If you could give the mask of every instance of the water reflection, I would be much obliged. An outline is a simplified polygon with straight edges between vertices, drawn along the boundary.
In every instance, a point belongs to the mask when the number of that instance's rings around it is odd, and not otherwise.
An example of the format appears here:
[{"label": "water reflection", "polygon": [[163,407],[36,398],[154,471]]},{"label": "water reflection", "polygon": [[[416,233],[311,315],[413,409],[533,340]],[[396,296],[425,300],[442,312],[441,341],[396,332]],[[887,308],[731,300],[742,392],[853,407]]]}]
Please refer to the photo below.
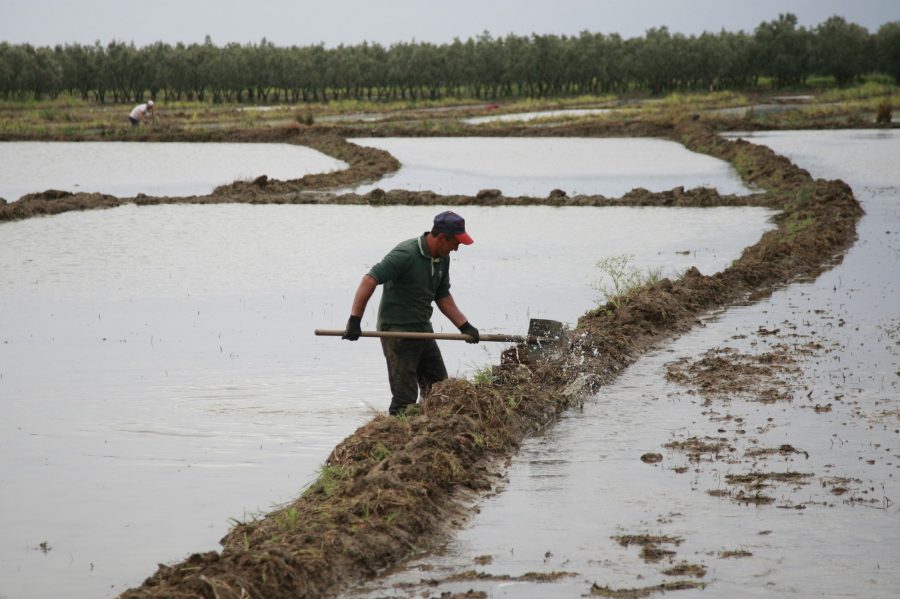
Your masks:
[{"label": "water reflection", "polygon": [[657,139],[511,138],[470,138],[362,138],[350,140],[355,143],[387,150],[403,164],[400,170],[375,183],[356,188],[357,193],[365,193],[377,187],[384,189],[430,190],[438,193],[475,195],[481,189],[498,188],[507,195],[546,197],[553,189],[562,189],[570,195],[595,194],[617,197],[639,186],[654,191],[662,191],[678,187],[714,187],[724,194],[745,194],[750,192],[729,163],[705,155],[692,152],[675,142]]},{"label": "water reflection", "polygon": [[[184,205],[129,207],[73,213],[0,225],[0,315],[0,485],[0,592],[22,599],[51,596],[111,596],[144,579],[158,563],[179,560],[191,552],[216,549],[232,518],[244,518],[296,496],[310,480],[336,443],[387,406],[388,390],[380,348],[372,339],[351,343],[311,335],[314,328],[340,328],[346,320],[352,293],[363,273],[397,242],[425,230],[440,207]],[[466,314],[482,331],[524,333],[532,316],[572,322],[595,302],[596,258],[633,252],[636,266],[676,272],[696,264],[704,273],[720,270],[771,226],[763,209],[499,208],[467,207],[463,213],[476,243],[453,256],[453,294]],[[503,345],[447,343],[441,345],[450,373],[463,376],[495,360]],[[373,298],[363,326],[372,328],[377,298]],[[438,314],[437,330],[456,331]],[[53,549],[46,554],[33,549],[45,540]]]},{"label": "water reflection", "polygon": [[264,174],[272,178],[284,180],[298,178],[310,173],[327,172],[347,168],[347,164],[307,147],[289,144],[246,143],[76,142],[1,142],[0,147],[0,197],[13,201],[26,194],[52,189],[76,192],[99,192],[128,198],[139,193],[158,196],[204,195],[209,193],[217,186],[243,179],[252,179]]}]

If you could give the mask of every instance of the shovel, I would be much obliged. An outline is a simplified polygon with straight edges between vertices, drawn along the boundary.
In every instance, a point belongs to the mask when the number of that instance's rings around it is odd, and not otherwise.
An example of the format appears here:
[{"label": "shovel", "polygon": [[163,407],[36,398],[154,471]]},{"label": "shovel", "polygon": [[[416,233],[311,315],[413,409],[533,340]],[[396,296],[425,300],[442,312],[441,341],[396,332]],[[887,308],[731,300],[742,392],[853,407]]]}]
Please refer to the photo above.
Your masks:
[{"label": "shovel", "polygon": [[[527,336],[500,334],[480,334],[480,341],[527,344],[529,352],[537,352],[549,346],[560,347],[568,342],[568,330],[563,323],[557,321],[542,319],[531,319]],[[404,339],[425,339],[470,341],[471,337],[464,334],[393,331],[363,331],[359,337],[370,337]],[[343,336],[345,330],[323,329],[317,329],[313,332],[318,336]]]}]

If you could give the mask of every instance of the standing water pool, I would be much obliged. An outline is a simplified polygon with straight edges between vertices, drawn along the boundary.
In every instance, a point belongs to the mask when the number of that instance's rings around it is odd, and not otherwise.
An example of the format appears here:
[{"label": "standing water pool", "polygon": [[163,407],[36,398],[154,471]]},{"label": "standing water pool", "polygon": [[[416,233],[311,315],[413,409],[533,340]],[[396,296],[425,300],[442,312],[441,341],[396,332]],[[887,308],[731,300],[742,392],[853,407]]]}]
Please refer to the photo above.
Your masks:
[{"label": "standing water pool", "polygon": [[118,142],[1,142],[0,147],[0,197],[12,202],[25,194],[54,189],[73,192],[97,192],[130,198],[140,193],[157,196],[180,196],[209,194],[215,187],[236,181],[252,179],[264,174],[272,178],[284,180],[299,178],[307,174],[340,170],[348,165],[308,147],[286,144],[246,143]]},{"label": "standing water pool", "polygon": [[644,138],[515,138],[467,137],[463,138],[357,138],[349,141],[389,151],[403,164],[400,170],[375,183],[356,187],[356,193],[365,193],[375,188],[390,189],[429,190],[437,193],[474,195],[483,189],[499,189],[507,196],[527,196],[546,197],[553,189],[561,189],[571,195],[604,195],[616,198],[639,186],[652,191],[666,191],[679,186],[687,188],[715,187],[723,194],[746,194],[752,192],[743,183],[732,166],[726,162],[688,150],[680,144],[668,140]]},{"label": "standing water pool", "polygon": [[[0,354],[0,598],[113,596],[151,575],[157,564],[176,561],[195,551],[216,550],[232,519],[245,519],[296,496],[312,479],[334,445],[389,404],[381,346],[369,338],[354,343],[312,336],[315,328],[343,328],[355,288],[363,274],[394,245],[427,229],[440,207],[177,205],[129,207],[73,213],[0,225]],[[599,299],[591,286],[604,276],[594,265],[600,257],[630,253],[635,266],[674,274],[694,265],[707,274],[724,268],[768,228],[771,211],[755,208],[466,208],[461,211],[476,242],[453,256],[451,279],[459,308],[483,331],[525,333],[529,318],[551,318],[572,323]],[[445,343],[441,346],[451,375],[466,376],[496,360],[504,345]],[[373,328],[378,291],[363,320],[364,328]],[[456,331],[436,312],[436,330]]]}]

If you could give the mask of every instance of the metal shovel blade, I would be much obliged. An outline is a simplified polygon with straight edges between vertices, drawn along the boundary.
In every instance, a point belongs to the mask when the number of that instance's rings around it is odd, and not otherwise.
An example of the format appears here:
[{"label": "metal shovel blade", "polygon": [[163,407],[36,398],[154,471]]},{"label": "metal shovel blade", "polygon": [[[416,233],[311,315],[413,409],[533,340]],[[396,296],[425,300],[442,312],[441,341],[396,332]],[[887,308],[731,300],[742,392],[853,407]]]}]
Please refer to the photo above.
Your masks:
[{"label": "metal shovel blade", "polygon": [[567,350],[569,343],[569,330],[562,322],[544,319],[531,319],[529,324],[527,350],[529,355],[540,355],[544,357],[559,357]]}]

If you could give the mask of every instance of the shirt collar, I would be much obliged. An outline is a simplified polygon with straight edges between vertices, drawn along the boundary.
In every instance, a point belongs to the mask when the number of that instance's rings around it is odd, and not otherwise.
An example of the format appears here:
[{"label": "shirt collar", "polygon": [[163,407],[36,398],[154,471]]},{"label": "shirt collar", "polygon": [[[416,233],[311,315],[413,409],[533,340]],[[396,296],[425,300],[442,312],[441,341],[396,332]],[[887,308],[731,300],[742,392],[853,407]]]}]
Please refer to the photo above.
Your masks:
[{"label": "shirt collar", "polygon": [[428,233],[427,231],[418,238],[418,248],[422,257],[427,258],[434,260],[436,260],[431,257],[426,239]]}]

